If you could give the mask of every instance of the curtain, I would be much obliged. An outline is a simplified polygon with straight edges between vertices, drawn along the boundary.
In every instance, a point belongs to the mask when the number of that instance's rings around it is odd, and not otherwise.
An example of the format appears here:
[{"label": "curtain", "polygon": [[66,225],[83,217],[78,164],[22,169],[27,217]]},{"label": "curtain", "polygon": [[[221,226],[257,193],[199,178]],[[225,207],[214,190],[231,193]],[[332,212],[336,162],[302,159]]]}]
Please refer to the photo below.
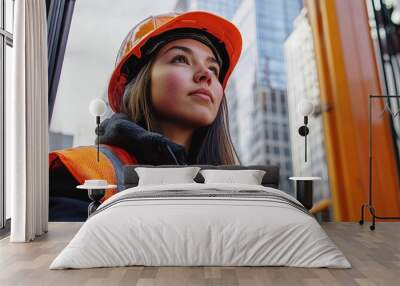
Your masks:
[{"label": "curtain", "polygon": [[49,64],[48,69],[49,93],[49,124],[50,124],[54,107],[60,76],[64,58],[65,50],[68,38],[75,2],[75,0],[53,0],[48,4],[48,60]]},{"label": "curtain", "polygon": [[13,63],[12,80],[12,91],[6,100],[7,107],[6,114],[6,187],[11,189],[11,242],[28,242],[48,231],[48,89],[47,28],[45,0],[20,0],[15,2]]}]

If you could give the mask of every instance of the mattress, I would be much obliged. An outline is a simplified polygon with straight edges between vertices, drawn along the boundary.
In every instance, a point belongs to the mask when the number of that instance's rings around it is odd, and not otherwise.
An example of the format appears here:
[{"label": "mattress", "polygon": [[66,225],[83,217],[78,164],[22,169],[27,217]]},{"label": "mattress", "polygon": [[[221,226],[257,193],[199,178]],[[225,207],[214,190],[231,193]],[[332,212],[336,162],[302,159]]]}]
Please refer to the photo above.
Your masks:
[{"label": "mattress", "polygon": [[289,195],[277,189],[255,185],[233,184],[209,184],[190,183],[182,184],[139,186],[125,190],[109,198],[98,209],[82,226],[75,236],[50,265],[50,269],[109,267],[140,265],[149,266],[276,266],[350,268],[350,263],[317,222],[299,202]]}]

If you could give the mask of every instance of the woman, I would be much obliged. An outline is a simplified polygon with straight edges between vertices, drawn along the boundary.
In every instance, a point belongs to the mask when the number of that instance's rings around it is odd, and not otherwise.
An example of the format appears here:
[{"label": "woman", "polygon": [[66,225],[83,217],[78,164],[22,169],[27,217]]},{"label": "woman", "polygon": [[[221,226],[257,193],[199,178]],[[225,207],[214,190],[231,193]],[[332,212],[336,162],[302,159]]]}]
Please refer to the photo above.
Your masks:
[{"label": "woman", "polygon": [[[172,164],[186,165],[197,164],[235,164],[239,162],[230,139],[228,123],[227,105],[224,90],[228,79],[239,57],[241,49],[241,35],[237,28],[230,22],[218,16],[205,12],[193,11],[182,14],[161,15],[147,18],[130,31],[122,44],[117,57],[116,66],[109,83],[108,92],[109,103],[114,113],[112,117],[103,121],[100,128],[101,157],[100,162],[96,162],[95,148],[91,146],[75,148],[52,152],[50,156],[50,220],[82,220],[86,219],[87,194],[81,191],[73,191],[76,185],[81,184],[87,179],[106,179],[109,183],[121,186],[123,164],[149,164],[153,165]],[[105,194],[106,199],[118,190],[113,190]]]}]

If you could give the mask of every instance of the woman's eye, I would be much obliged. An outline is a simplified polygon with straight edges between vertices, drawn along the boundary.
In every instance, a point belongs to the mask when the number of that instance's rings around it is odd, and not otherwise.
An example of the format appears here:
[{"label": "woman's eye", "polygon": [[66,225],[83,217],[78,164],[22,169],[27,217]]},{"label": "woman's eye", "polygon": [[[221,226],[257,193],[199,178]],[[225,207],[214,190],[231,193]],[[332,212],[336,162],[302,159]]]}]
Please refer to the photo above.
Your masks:
[{"label": "woman's eye", "polygon": [[188,63],[188,62],[185,56],[181,55],[177,55],[179,56],[175,56],[172,61],[172,62],[187,63]]},{"label": "woman's eye", "polygon": [[211,67],[209,68],[218,78],[219,73],[217,68],[215,67]]}]

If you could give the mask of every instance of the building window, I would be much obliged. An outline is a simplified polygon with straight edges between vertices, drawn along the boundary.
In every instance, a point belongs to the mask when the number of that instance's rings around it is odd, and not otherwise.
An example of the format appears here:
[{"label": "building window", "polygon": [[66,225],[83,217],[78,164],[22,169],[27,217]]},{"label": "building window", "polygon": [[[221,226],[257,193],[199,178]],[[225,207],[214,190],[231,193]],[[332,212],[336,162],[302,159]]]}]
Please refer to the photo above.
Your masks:
[{"label": "building window", "polygon": [[273,138],[274,140],[278,140],[279,138],[278,131],[278,127],[276,123],[273,123]]},{"label": "building window", "polygon": [[290,156],[290,153],[289,148],[285,147],[284,149],[284,153],[286,156]]},{"label": "building window", "polygon": [[276,95],[273,91],[270,96],[271,100],[271,110],[274,114],[275,113],[277,112],[277,108]]},{"label": "building window", "polygon": [[289,139],[288,133],[286,129],[283,131],[283,138],[286,143]]},{"label": "building window", "polygon": [[261,99],[263,111],[267,111],[268,104],[267,101],[267,93],[264,91],[262,91],[260,97],[261,95]]},{"label": "building window", "polygon": [[5,171],[3,166],[5,166],[4,162],[5,158],[5,124],[4,120],[5,116],[5,103],[6,94],[11,93],[11,76],[12,58],[13,36],[13,26],[14,4],[14,0],[0,0],[0,61],[1,65],[0,70],[0,145],[0,228],[4,228],[7,219],[11,216],[10,207],[10,194],[6,193],[5,184]]}]

